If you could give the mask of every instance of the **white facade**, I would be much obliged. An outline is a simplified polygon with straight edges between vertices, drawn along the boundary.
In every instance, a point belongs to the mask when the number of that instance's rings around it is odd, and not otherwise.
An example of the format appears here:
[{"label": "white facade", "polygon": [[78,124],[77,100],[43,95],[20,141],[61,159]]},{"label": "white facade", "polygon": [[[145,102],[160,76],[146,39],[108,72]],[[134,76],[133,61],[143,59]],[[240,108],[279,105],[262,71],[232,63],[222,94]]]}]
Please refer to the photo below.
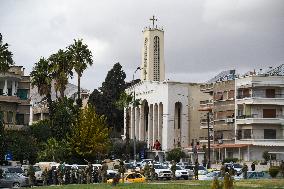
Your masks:
[{"label": "white facade", "polygon": [[142,67],[141,76],[141,81],[164,81],[165,79],[165,74],[164,53],[164,31],[160,29],[154,28],[146,28],[143,32],[143,39],[142,56],[141,69]]},{"label": "white facade", "polygon": [[261,159],[263,151],[284,152],[284,76],[251,75],[247,77],[236,79],[236,97],[235,124],[236,144],[250,144],[250,160]]}]

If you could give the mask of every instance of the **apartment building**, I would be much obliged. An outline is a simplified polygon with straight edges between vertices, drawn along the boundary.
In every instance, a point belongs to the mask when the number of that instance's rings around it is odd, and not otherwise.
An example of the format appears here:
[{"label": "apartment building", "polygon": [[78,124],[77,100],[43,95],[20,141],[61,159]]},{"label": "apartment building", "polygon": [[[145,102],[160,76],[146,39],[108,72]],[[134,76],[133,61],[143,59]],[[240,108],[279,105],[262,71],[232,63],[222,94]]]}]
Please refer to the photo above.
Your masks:
[{"label": "apartment building", "polygon": [[243,151],[240,155],[242,159],[251,160],[262,159],[262,155],[264,151],[269,151],[271,155],[278,159],[283,159],[284,157],[281,153],[283,154],[284,150],[284,76],[277,72],[269,72],[271,73],[259,74],[253,74],[236,79],[236,99],[235,103],[236,108],[235,112],[236,116],[235,130],[236,138],[235,144],[245,144],[249,145],[250,150]]},{"label": "apartment building", "polygon": [[3,116],[3,118],[5,129],[22,129],[28,126],[30,118],[30,76],[25,76],[24,71],[25,69],[21,66],[12,66],[8,71],[4,73],[0,73],[0,110]]}]

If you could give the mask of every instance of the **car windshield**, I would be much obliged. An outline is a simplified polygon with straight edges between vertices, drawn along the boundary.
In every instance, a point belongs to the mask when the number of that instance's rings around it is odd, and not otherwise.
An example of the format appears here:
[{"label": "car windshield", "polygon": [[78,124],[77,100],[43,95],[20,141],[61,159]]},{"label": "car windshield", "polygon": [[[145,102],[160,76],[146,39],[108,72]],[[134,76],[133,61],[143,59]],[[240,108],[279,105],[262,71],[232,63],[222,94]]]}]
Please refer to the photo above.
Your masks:
[{"label": "car windshield", "polygon": [[215,177],[219,176],[219,173],[221,172],[211,172],[206,175],[209,177]]},{"label": "car windshield", "polygon": [[134,169],[136,167],[132,164],[128,163],[125,164],[126,169]]},{"label": "car windshield", "polygon": [[40,167],[38,166],[34,166],[34,170],[37,172],[37,171],[41,171]]},{"label": "car windshield", "polygon": [[166,167],[161,165],[154,165],[154,168],[157,169],[166,169]]},{"label": "car windshield", "polygon": [[194,167],[192,166],[185,166],[185,169],[188,169],[193,170]]},{"label": "car windshield", "polygon": [[180,166],[176,166],[176,170],[183,170]]},{"label": "car windshield", "polygon": [[24,173],[22,169],[19,167],[10,167],[12,168],[8,168],[8,172],[11,173]]},{"label": "car windshield", "polygon": [[206,170],[205,167],[201,166],[199,166],[199,170]]},{"label": "car windshield", "polygon": [[233,164],[234,168],[241,168],[243,167],[239,164]]}]

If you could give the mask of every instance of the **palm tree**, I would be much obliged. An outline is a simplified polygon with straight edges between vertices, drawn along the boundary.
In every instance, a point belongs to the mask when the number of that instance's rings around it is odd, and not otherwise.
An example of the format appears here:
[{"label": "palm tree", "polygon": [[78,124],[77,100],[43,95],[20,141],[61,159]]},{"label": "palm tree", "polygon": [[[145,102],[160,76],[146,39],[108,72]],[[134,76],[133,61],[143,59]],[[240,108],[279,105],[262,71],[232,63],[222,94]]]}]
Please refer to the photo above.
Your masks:
[{"label": "palm tree", "polygon": [[48,104],[50,105],[52,101],[51,100],[51,84],[52,80],[51,67],[49,61],[43,57],[35,64],[35,66],[32,71],[31,74],[31,83],[34,88],[35,85],[38,89],[38,93],[42,96],[46,96],[47,98]]},{"label": "palm tree", "polygon": [[93,63],[92,56],[92,52],[89,50],[87,45],[85,44],[83,44],[82,39],[77,39],[79,40],[74,40],[74,44],[70,45],[68,48],[71,58],[72,63],[74,67],[74,69],[78,76],[78,95],[77,104],[81,106],[81,99],[80,95],[81,87],[80,82],[82,75],[84,71],[88,66],[89,65],[91,66]]},{"label": "palm tree", "polygon": [[14,65],[14,62],[12,58],[13,54],[8,50],[8,46],[10,46],[6,43],[3,43],[2,38],[1,32],[0,34],[0,72],[6,72],[10,67],[10,66]]},{"label": "palm tree", "polygon": [[63,98],[64,96],[64,92],[68,83],[68,78],[73,76],[73,71],[72,73],[73,66],[71,63],[69,54],[68,52],[61,49],[57,52],[58,53],[52,54],[49,58],[49,59],[51,62],[52,73],[53,77],[55,80],[55,88],[56,94],[58,90],[60,93],[60,97]]}]

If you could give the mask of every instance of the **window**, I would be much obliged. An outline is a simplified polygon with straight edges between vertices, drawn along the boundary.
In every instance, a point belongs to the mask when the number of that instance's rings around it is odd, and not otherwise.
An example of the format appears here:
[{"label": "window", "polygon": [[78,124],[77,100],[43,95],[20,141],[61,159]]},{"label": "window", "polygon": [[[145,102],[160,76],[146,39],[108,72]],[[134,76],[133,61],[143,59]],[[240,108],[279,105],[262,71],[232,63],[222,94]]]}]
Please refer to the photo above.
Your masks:
[{"label": "window", "polygon": [[243,131],[244,135],[244,139],[251,139],[251,129],[244,129]]},{"label": "window", "polygon": [[3,89],[0,89],[0,95],[3,95]]},{"label": "window", "polygon": [[16,124],[19,125],[24,125],[24,114],[16,114]]},{"label": "window", "polygon": [[154,66],[153,64],[154,68],[154,81],[159,81],[160,79],[160,74],[159,76],[160,72],[160,43],[159,38],[160,37],[156,36],[154,38]]},{"label": "window", "polygon": [[263,109],[263,118],[276,118],[276,109]]},{"label": "window", "polygon": [[276,130],[274,129],[264,129],[264,139],[276,139]]},{"label": "window", "polygon": [[12,88],[8,89],[8,96],[12,96],[12,89],[10,89]]},{"label": "window", "polygon": [[275,98],[275,89],[266,89],[266,98]]},{"label": "window", "polygon": [[22,100],[27,100],[28,98],[28,90],[26,89],[18,89],[17,94],[18,97]]}]

